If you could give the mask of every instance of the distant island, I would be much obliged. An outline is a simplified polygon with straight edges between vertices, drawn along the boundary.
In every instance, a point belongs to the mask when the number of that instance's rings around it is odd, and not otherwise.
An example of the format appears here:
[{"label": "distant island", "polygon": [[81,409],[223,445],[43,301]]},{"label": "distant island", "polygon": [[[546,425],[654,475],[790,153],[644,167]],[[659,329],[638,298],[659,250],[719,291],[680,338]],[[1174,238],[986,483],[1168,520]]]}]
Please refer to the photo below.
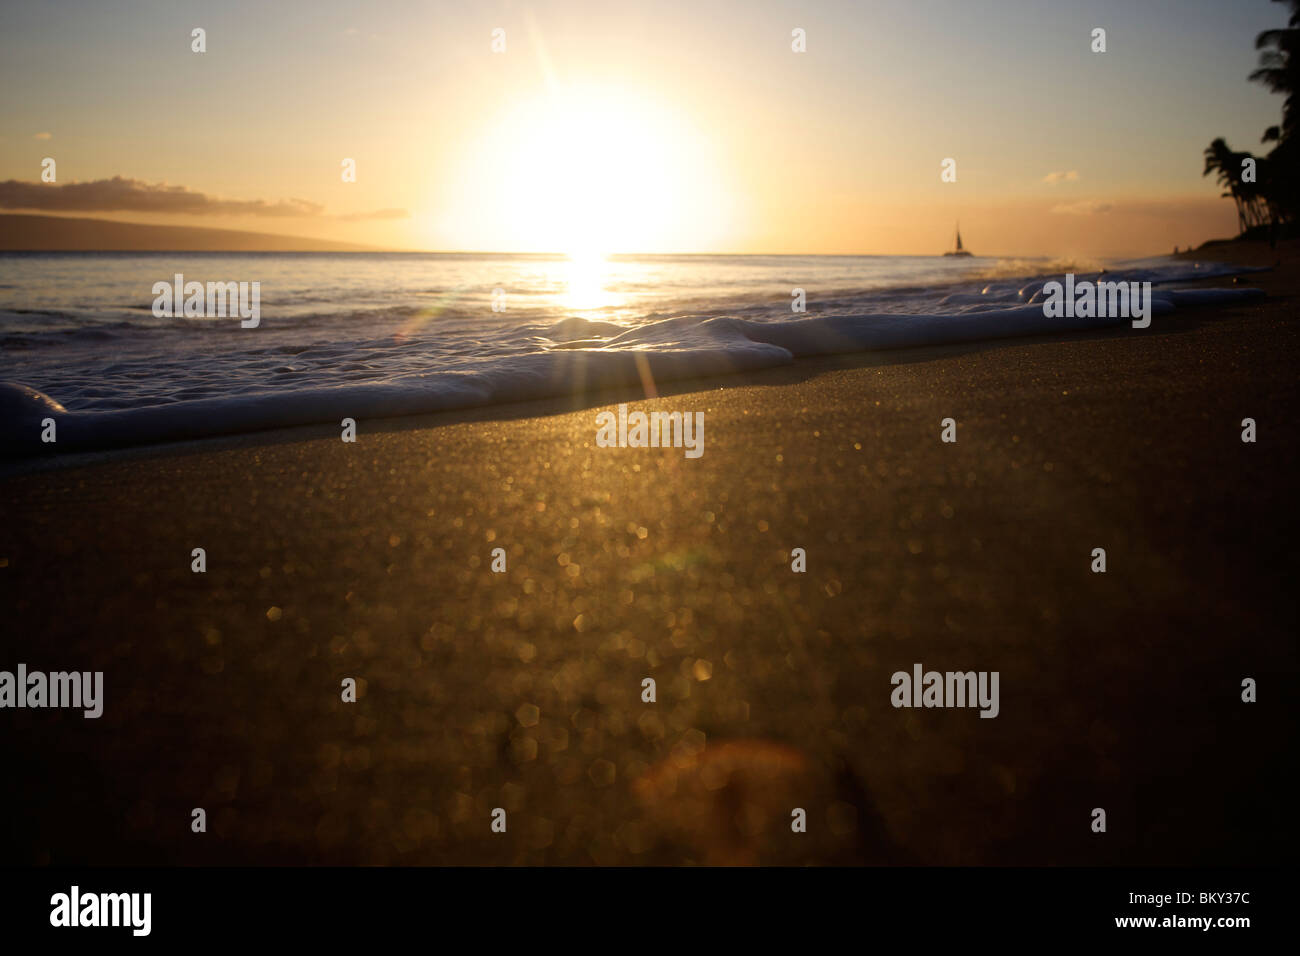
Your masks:
[{"label": "distant island", "polygon": [[24,214],[0,214],[0,251],[136,251],[257,252],[363,252],[386,251],[377,247],[299,237],[234,230],[177,226],[162,226],[97,219]]}]

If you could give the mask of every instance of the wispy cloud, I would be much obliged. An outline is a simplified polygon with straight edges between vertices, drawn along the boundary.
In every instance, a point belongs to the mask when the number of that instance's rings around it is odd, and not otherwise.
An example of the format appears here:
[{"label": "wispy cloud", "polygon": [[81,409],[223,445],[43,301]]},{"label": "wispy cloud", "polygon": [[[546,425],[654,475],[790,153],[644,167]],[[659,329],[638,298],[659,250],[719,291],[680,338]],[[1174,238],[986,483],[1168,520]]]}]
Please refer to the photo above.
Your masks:
[{"label": "wispy cloud", "polygon": [[1042,182],[1051,185],[1056,185],[1062,182],[1074,182],[1079,180],[1079,175],[1076,169],[1067,171],[1053,171],[1044,176]]},{"label": "wispy cloud", "polygon": [[341,221],[375,220],[388,219],[402,219],[409,218],[409,213],[406,209],[394,208],[386,208],[370,212],[334,215],[330,217]]},{"label": "wispy cloud", "polygon": [[37,140],[48,140],[52,138],[52,134],[48,132],[39,132],[33,137]]},{"label": "wispy cloud", "polygon": [[1061,204],[1051,207],[1050,212],[1055,214],[1076,215],[1083,216],[1108,213],[1114,208],[1114,203],[1095,200],[1086,200],[1073,203]]},{"label": "wispy cloud", "polygon": [[118,176],[112,178],[81,183],[53,184],[8,180],[0,183],[0,208],[65,212],[135,212],[157,214],[281,217],[316,217],[337,218],[348,221],[407,218],[406,210],[388,208],[371,213],[356,213],[335,217],[326,217],[324,205],[300,199],[276,200],[235,200],[218,198],[181,186],[174,186],[163,183],[153,184]]}]

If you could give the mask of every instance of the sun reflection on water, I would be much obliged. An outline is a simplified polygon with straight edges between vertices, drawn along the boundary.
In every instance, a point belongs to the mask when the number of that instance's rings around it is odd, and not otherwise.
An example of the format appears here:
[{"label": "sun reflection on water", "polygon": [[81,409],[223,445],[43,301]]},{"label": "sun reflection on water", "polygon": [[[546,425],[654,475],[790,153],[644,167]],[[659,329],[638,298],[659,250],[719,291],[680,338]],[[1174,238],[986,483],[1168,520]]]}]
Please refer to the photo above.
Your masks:
[{"label": "sun reflection on water", "polygon": [[579,311],[597,310],[617,305],[621,298],[605,289],[610,275],[610,265],[605,255],[597,251],[580,251],[569,254],[566,264],[567,293],[564,297],[564,303],[567,308]]}]

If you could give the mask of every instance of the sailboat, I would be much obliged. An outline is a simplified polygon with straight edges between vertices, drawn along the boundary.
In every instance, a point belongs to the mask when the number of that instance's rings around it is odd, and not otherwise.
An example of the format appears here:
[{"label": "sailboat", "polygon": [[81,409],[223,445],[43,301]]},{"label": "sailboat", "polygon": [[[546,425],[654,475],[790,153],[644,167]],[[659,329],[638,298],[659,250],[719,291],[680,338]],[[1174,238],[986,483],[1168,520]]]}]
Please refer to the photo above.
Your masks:
[{"label": "sailboat", "polygon": [[943,256],[962,257],[971,257],[972,253],[964,249],[962,243],[959,226],[959,223],[956,232],[956,242],[955,249],[944,253]]}]

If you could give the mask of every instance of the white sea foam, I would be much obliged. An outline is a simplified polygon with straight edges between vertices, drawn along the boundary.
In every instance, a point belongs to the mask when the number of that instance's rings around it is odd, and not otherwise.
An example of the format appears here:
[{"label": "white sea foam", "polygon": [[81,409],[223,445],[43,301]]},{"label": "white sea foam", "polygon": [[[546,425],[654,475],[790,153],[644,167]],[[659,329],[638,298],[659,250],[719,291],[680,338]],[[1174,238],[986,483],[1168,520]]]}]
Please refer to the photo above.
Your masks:
[{"label": "white sea foam", "polygon": [[[55,419],[58,450],[186,439],[293,425],[390,417],[584,392],[644,382],[724,376],[819,355],[1127,326],[1118,318],[1045,318],[1041,290],[1052,275],[1005,274],[985,263],[959,270],[924,259],[670,257],[616,264],[604,287],[622,289],[601,306],[578,311],[566,301],[564,284],[545,270],[554,260],[521,257],[474,262],[474,269],[452,256],[460,287],[431,284],[427,258],[365,259],[226,257],[185,262],[187,275],[210,271],[263,281],[263,327],[246,331],[200,321],[157,325],[147,309],[119,310],[102,300],[129,298],[128,289],[84,279],[76,302],[35,297],[26,271],[0,256],[0,410],[0,446],[10,455],[42,450],[40,421]],[[1106,280],[1151,281],[1156,319],[1180,307],[1242,299],[1260,293],[1249,289],[1178,290],[1175,284],[1233,269],[1156,259],[1109,271]],[[503,270],[522,292],[511,295],[511,311],[496,315],[487,301]],[[809,289],[809,315],[791,315],[788,294],[793,285]],[[171,264],[134,256],[130,266],[145,277]],[[305,283],[300,273],[314,270],[322,282]],[[331,293],[339,308],[322,308]],[[860,273],[862,289],[849,285]],[[391,289],[395,275],[406,285]]]}]

